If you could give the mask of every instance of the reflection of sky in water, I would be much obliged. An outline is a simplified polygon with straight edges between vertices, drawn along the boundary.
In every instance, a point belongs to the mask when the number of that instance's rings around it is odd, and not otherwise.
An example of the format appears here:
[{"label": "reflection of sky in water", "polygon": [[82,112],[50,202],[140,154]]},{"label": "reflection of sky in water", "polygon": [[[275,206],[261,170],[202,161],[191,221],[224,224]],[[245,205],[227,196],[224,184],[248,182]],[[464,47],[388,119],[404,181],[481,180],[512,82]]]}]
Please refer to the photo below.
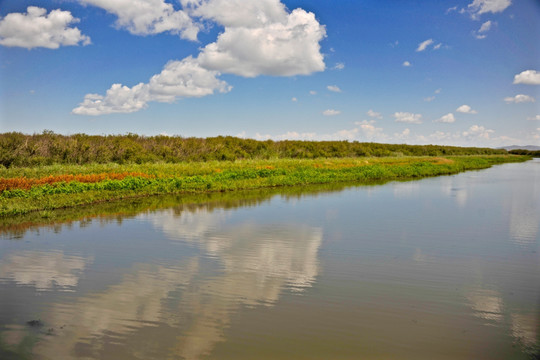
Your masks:
[{"label": "reflection of sky in water", "polygon": [[11,254],[0,262],[0,279],[10,279],[21,285],[29,285],[33,286],[38,290],[49,290],[58,289],[64,291],[69,291],[74,289],[77,285],[79,280],[79,276],[85,269],[87,264],[91,263],[91,259],[87,259],[79,256],[69,256],[60,251],[39,252],[37,251],[21,251],[23,252]]},{"label": "reflection of sky in water", "polygon": [[[9,291],[9,297],[0,297],[0,345],[13,349],[34,343],[33,351],[50,359],[89,358],[201,359],[223,349],[224,341],[234,339],[242,351],[257,353],[257,346],[245,346],[235,334],[264,334],[273,317],[280,327],[268,336],[253,336],[250,341],[268,341],[266,349],[279,348],[286,339],[310,358],[329,358],[337,352],[350,351],[344,358],[405,358],[414,359],[442,354],[450,358],[508,358],[518,354],[516,344],[533,349],[538,346],[540,283],[538,246],[540,161],[534,163],[505,165],[481,172],[346,190],[342,192],[302,198],[276,197],[263,206],[229,209],[220,206],[192,205],[143,213],[112,225],[106,221],[37,235],[28,233],[21,242],[2,240],[11,245],[0,248],[0,292]],[[45,327],[34,331],[23,324],[34,317],[42,320]],[[334,350],[324,353],[317,346],[323,345]],[[305,333],[292,331],[302,325]],[[21,310],[26,300],[31,308]],[[486,353],[486,343],[495,350]],[[268,324],[258,322],[267,315]],[[237,327],[239,322],[253,327]],[[50,326],[55,333],[45,335]]]}]

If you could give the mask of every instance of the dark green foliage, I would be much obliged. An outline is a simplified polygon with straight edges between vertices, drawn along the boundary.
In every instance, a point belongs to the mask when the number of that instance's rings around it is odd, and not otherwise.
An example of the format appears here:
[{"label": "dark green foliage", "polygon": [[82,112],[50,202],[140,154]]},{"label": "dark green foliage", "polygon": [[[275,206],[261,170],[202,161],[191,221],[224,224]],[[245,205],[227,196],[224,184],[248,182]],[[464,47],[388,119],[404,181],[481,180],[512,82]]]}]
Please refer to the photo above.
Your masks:
[{"label": "dark green foliage", "polygon": [[178,136],[155,136],[147,137],[134,134],[101,136],[81,134],[67,136],[45,131],[41,134],[27,135],[15,132],[0,134],[0,164],[8,168],[13,167],[59,164],[115,163],[124,164],[192,162],[196,161],[287,158],[303,159],[360,157],[437,156],[460,155],[483,155],[506,154],[506,150],[486,148],[471,148],[431,145],[416,145],[365,143],[342,141],[297,141],[289,140],[281,141],[244,139],[228,136],[222,136],[207,138],[185,138]]},{"label": "dark green foliage", "polygon": [[519,155],[525,155],[535,157],[540,157],[540,150],[534,150],[536,151],[521,149],[516,149],[508,151],[510,154]]}]

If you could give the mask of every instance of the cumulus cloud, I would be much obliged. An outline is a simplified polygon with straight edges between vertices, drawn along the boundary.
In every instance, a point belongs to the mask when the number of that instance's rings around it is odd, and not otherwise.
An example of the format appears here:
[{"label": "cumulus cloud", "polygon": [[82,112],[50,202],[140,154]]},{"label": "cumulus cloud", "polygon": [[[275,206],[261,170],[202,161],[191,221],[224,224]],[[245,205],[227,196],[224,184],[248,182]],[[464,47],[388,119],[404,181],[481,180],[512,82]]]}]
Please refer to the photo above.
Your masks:
[{"label": "cumulus cloud", "polygon": [[476,114],[477,112],[477,111],[472,109],[469,105],[464,105],[466,104],[460,106],[456,109],[456,113],[457,112],[468,114]]},{"label": "cumulus cloud", "polygon": [[532,97],[528,95],[520,94],[517,95],[513,97],[506,97],[504,100],[505,102],[510,103],[518,103],[535,102],[535,99]]},{"label": "cumulus cloud", "polygon": [[339,93],[343,91],[337,86],[335,85],[331,85],[327,86],[328,91],[337,92]]},{"label": "cumulus cloud", "polygon": [[381,113],[377,112],[374,111],[370,109],[369,111],[368,109],[367,115],[371,117],[372,118],[382,119],[382,117]]},{"label": "cumulus cloud", "polygon": [[490,129],[486,129],[485,127],[477,125],[473,125],[466,131],[462,132],[462,136],[468,140],[472,140],[479,139],[489,140],[490,138],[490,134],[494,133],[494,131]]},{"label": "cumulus cloud", "polygon": [[81,104],[71,112],[80,115],[100,115],[114,113],[130,113],[146,108],[148,102],[152,101],[163,102],[174,102],[177,98],[200,97],[213,94],[215,91],[223,93],[230,91],[231,87],[225,82],[218,79],[219,73],[202,68],[194,58],[189,57],[179,61],[170,61],[159,74],[152,76],[148,83],[140,83],[132,88],[118,84],[113,84],[105,96],[97,94],[87,94]]},{"label": "cumulus cloud", "polygon": [[512,0],[475,0],[470,4],[468,6],[468,10],[473,18],[477,18],[480,15],[486,13],[498,13],[503,11],[507,8],[512,4]]},{"label": "cumulus cloud", "polygon": [[404,61],[402,65],[402,66],[406,67],[410,67],[411,65],[412,64],[408,61]]},{"label": "cumulus cloud", "polygon": [[434,43],[433,39],[429,39],[424,41],[419,44],[416,50],[416,52],[420,52],[426,50],[426,48],[430,45]]},{"label": "cumulus cloud", "polygon": [[[313,13],[307,12],[302,9],[296,9],[285,15],[285,20],[275,22],[267,21],[256,27],[241,26],[227,27],[218,37],[217,41],[204,47],[199,56],[199,63],[205,68],[247,77],[255,77],[259,75],[287,76],[300,75],[305,75],[324,70],[325,65],[319,42],[326,36],[325,27],[319,24]],[[250,16],[257,17],[257,13]]]},{"label": "cumulus cloud", "polygon": [[185,39],[196,40],[200,26],[192,21],[191,17],[183,10],[175,10],[172,4],[167,3],[163,0],[137,0],[133,1],[125,0],[79,0],[81,3],[98,7],[103,9],[112,14],[117,16],[116,26],[127,29],[130,33],[138,35],[146,35],[167,32],[178,34]]},{"label": "cumulus cloud", "polygon": [[323,115],[328,116],[333,116],[338,115],[342,112],[341,111],[333,109],[328,109],[324,111],[323,110]]},{"label": "cumulus cloud", "polygon": [[[106,95],[89,94],[72,113],[97,115],[118,112],[133,112],[146,107],[149,101],[171,102],[178,98],[206,96],[218,92],[228,92],[232,88],[217,78],[222,72],[248,77],[263,75],[283,76],[306,75],[326,69],[319,43],[326,35],[325,27],[316,20],[313,13],[298,8],[291,12],[278,0],[247,1],[243,0],[180,0],[184,10],[177,10],[163,0],[80,0],[85,3],[101,7],[118,16],[117,24],[136,34],[152,34],[167,31],[192,40],[196,39],[199,26],[191,19],[198,18],[217,22],[225,28],[216,41],[203,47],[197,57],[189,57],[181,61],[171,61],[160,74],[153,76],[147,84],[142,83],[131,88],[116,83],[108,90]],[[121,104],[121,99],[127,103]]]},{"label": "cumulus cloud", "polygon": [[355,122],[355,125],[357,125],[359,130],[363,136],[363,139],[370,141],[376,140],[381,141],[388,138],[383,132],[383,128],[375,127],[375,121],[371,120],[372,121],[364,121],[359,122]]},{"label": "cumulus cloud", "polygon": [[33,6],[29,6],[26,13],[10,13],[0,20],[0,45],[11,47],[21,47],[29,49],[37,47],[42,47],[52,49],[56,49],[61,46],[84,45],[90,44],[90,39],[87,35],[82,35],[78,28],[70,27],[71,24],[79,22],[79,19],[73,17],[69,11],[52,10],[48,15],[46,9]]},{"label": "cumulus cloud", "polygon": [[441,119],[436,120],[436,122],[448,123],[452,123],[455,122],[455,118],[453,114],[452,113],[448,113],[440,118]]},{"label": "cumulus cloud", "polygon": [[521,84],[536,85],[540,85],[540,72],[539,72],[535,70],[525,70],[519,74],[515,75],[514,79],[513,84]]},{"label": "cumulus cloud", "polygon": [[416,114],[405,112],[397,112],[393,114],[396,119],[396,122],[410,123],[413,124],[420,124],[422,123],[421,119],[422,115],[420,114]]}]

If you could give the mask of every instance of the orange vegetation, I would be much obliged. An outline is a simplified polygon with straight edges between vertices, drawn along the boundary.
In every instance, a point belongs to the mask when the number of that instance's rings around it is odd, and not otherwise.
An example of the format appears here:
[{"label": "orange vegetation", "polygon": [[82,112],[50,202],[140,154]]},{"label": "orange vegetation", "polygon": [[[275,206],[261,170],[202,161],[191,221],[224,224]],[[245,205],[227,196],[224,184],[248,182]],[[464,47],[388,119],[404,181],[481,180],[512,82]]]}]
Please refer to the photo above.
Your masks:
[{"label": "orange vegetation", "polygon": [[49,176],[37,179],[23,177],[11,178],[0,178],[0,191],[19,189],[27,190],[34,186],[36,186],[61,182],[69,182],[76,181],[84,183],[93,183],[105,180],[122,180],[128,176],[135,177],[154,178],[155,176],[137,172],[124,172],[122,173],[106,173],[82,175],[83,174],[73,175],[70,174],[64,175]]}]

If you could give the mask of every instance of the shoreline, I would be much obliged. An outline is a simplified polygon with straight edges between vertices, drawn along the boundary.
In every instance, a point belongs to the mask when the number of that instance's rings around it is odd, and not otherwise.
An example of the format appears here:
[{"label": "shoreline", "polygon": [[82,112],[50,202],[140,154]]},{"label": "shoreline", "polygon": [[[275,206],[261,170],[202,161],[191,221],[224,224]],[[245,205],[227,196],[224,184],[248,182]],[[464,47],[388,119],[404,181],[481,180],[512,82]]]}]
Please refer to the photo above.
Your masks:
[{"label": "shoreline", "polygon": [[39,211],[45,211],[161,195],[183,195],[225,192],[323,184],[353,183],[359,185],[386,181],[417,179],[435,176],[456,174],[464,171],[485,169],[498,164],[527,161],[531,157],[510,155],[464,156],[353,158],[325,158],[304,160],[292,159],[221,161],[170,164],[162,163],[120,165],[116,164],[57,165],[27,168],[1,169],[0,174],[0,184],[9,183],[12,187],[0,192],[0,218],[7,218]]}]

